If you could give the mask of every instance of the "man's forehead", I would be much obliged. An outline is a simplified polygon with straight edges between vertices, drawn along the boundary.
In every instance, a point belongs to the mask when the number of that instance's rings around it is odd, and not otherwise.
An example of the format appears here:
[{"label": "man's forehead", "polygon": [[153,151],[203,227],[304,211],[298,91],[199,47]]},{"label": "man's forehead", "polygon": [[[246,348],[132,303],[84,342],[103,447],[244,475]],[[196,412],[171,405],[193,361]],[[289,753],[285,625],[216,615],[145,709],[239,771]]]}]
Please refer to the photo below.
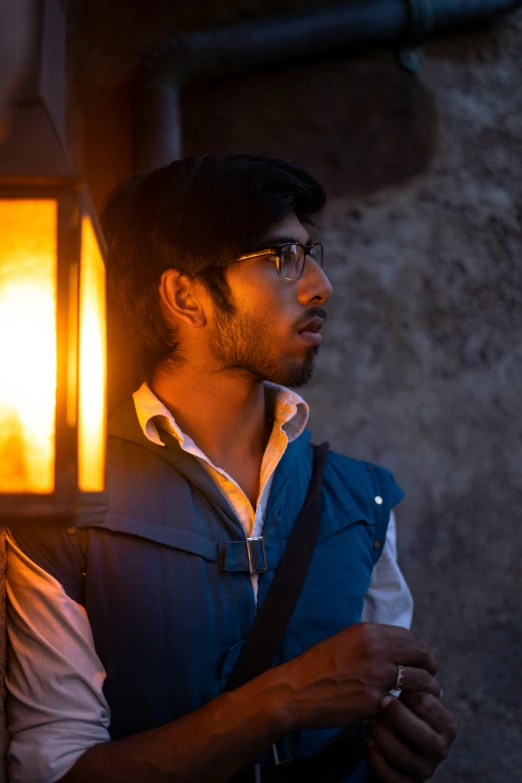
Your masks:
[{"label": "man's forehead", "polygon": [[298,242],[306,245],[310,240],[309,232],[297,217],[293,213],[281,221],[272,225],[266,235],[266,241],[273,244],[281,244],[287,242]]}]

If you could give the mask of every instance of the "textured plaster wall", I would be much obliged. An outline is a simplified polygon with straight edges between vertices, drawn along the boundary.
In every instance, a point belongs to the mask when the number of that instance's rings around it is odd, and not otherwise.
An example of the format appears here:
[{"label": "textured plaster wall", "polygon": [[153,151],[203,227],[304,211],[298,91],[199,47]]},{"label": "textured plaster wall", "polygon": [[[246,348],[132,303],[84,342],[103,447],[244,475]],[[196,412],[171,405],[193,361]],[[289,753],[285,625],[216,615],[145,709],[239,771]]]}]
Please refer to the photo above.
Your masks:
[{"label": "textured plaster wall", "polygon": [[428,47],[429,60],[420,79],[433,92],[439,115],[439,141],[428,172],[406,187],[365,199],[350,210],[350,201],[336,197],[322,223],[331,258],[331,272],[337,293],[318,374],[307,394],[314,411],[313,430],[326,434],[339,449],[383,462],[394,469],[408,496],[399,513],[402,563],[417,601],[415,630],[437,646],[447,700],[457,711],[461,725],[460,739],[436,780],[508,783],[519,779],[522,759],[521,586],[522,416],[520,398],[522,383],[522,27],[520,15],[516,26],[497,38],[458,50],[444,45]]},{"label": "textured plaster wall", "polygon": [[[189,90],[183,100],[185,150],[196,154],[227,149],[261,150],[305,162],[325,183],[332,199],[317,229],[326,247],[326,267],[336,289],[316,376],[305,392],[313,411],[311,424],[316,438],[327,438],[338,449],[353,456],[374,460],[391,467],[408,494],[399,511],[401,562],[416,598],[415,630],[437,648],[446,700],[458,714],[462,729],[451,756],[434,778],[440,783],[515,783],[522,767],[521,571],[522,419],[522,16],[519,12],[494,30],[476,30],[428,44],[426,63],[418,79],[399,70],[391,53],[374,52],[355,59],[293,67]],[[226,5],[120,2],[83,4],[67,1],[70,24],[70,130],[74,153],[88,176],[97,201],[132,168],[129,98],[131,73],[142,47],[168,33],[300,8],[306,3],[232,2]],[[132,384],[132,362],[115,331],[112,351],[119,374],[112,396],[117,397]]]}]

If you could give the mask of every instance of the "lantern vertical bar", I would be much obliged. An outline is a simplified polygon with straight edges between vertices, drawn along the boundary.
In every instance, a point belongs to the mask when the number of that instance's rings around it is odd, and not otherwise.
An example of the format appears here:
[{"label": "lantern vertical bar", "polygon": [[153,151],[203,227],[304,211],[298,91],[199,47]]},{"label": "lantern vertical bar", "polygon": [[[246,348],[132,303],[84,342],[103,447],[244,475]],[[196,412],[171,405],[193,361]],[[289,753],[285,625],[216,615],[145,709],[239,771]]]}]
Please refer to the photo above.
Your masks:
[{"label": "lantern vertical bar", "polygon": [[105,451],[107,406],[106,401],[106,364],[104,347],[106,343],[105,248],[103,239],[90,205],[87,193],[83,191],[80,195],[82,210],[81,228],[82,242],[80,266],[80,308],[79,341],[80,347],[78,389],[78,484],[80,492],[88,493],[105,492]]},{"label": "lantern vertical bar", "polygon": [[58,199],[58,248],[57,259],[58,267],[57,364],[56,425],[55,492],[58,507],[70,506],[74,501],[77,482],[77,462],[76,458],[77,438],[77,405],[76,394],[78,369],[77,365],[78,347],[78,273],[80,254],[80,215],[77,189],[61,193]]}]

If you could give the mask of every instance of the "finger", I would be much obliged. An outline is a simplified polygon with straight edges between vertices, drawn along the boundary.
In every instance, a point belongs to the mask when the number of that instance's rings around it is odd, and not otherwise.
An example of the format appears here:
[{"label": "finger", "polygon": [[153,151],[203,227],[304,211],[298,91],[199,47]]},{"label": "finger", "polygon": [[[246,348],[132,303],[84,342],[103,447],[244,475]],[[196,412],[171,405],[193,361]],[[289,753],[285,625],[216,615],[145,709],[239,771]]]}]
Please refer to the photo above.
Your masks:
[{"label": "finger", "polygon": [[426,643],[416,637],[408,630],[400,627],[382,624],[370,623],[360,623],[346,630],[347,633],[355,633],[354,629],[369,642],[369,651],[371,655],[374,651],[374,643],[379,640],[381,649],[386,655],[386,659],[397,665],[406,665],[424,669],[434,676],[438,666],[436,658]]},{"label": "finger", "polygon": [[389,764],[403,773],[426,781],[433,773],[437,764],[433,760],[415,752],[399,737],[398,737],[382,719],[376,721],[370,731],[370,743],[372,739]]},{"label": "finger", "polygon": [[414,636],[409,632],[402,634],[397,632],[399,628],[394,628],[392,653],[393,655],[393,662],[397,665],[406,665],[425,669],[433,676],[437,673],[438,663],[436,657],[426,643]]},{"label": "finger", "polygon": [[381,714],[398,734],[403,738],[414,751],[440,762],[447,756],[451,742],[450,738],[436,732],[432,727],[421,718],[416,715],[397,699],[390,696],[384,698],[381,702]]},{"label": "finger", "polygon": [[400,701],[415,715],[423,720],[439,734],[448,738],[452,743],[457,734],[457,724],[455,718],[439,699],[430,694],[413,692],[401,694]]},{"label": "finger", "polygon": [[370,766],[378,779],[382,783],[415,783],[414,779],[407,775],[399,772],[390,765],[376,745],[368,744],[367,751],[367,755]]},{"label": "finger", "polygon": [[438,663],[436,657],[425,643],[420,640],[413,638],[409,648],[403,651],[397,651],[393,659],[395,664],[401,664],[423,669],[434,677],[438,668]]},{"label": "finger", "polygon": [[[401,686],[401,691],[412,692],[421,692],[438,696],[440,692],[440,686],[436,679],[429,673],[425,669],[407,666],[404,666],[402,671]],[[390,690],[394,690],[397,682],[398,667],[392,666],[390,669],[391,676],[386,680]]]}]

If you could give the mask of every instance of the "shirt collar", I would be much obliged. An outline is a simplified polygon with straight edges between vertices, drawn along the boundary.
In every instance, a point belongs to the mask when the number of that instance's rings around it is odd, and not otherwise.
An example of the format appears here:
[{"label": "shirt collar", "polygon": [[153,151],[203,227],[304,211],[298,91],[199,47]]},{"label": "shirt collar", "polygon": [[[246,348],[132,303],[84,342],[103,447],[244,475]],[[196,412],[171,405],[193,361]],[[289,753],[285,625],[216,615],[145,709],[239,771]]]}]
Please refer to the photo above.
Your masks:
[{"label": "shirt collar", "polygon": [[289,442],[296,440],[301,434],[305,428],[309,417],[309,406],[301,396],[292,390],[277,384],[265,382],[265,394],[268,402],[273,408],[274,425],[278,426],[280,430],[286,433]]},{"label": "shirt collar", "polygon": [[[196,447],[191,439],[183,433],[177,424],[173,415],[157,397],[147,383],[143,383],[141,387],[133,394],[133,398],[139,423],[144,434],[149,440],[157,445],[164,446],[158,431],[158,426],[163,428],[177,439],[184,451]],[[273,407],[274,426],[285,432],[289,443],[299,437],[305,428],[309,417],[309,406],[301,396],[295,392],[277,384],[265,382],[265,392],[268,404]]]}]

